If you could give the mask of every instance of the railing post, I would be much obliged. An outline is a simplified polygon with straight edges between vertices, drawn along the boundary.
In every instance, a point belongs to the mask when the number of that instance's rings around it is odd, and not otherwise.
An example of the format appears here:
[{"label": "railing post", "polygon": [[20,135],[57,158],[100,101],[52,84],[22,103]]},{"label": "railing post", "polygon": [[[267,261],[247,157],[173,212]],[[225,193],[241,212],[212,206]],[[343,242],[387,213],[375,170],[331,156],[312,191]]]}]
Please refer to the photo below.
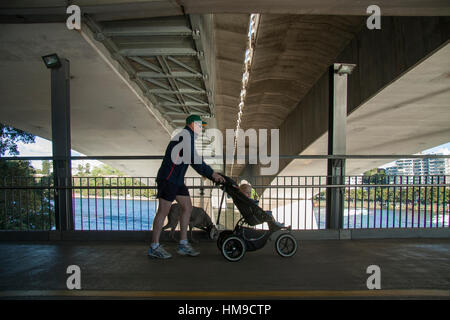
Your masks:
[{"label": "railing post", "polygon": [[[52,141],[54,180],[55,188],[68,186],[69,188],[72,184],[71,165],[71,145],[70,122],[70,74],[69,61],[65,59],[61,59],[61,67],[51,69],[51,103]],[[74,229],[74,220],[72,206],[72,193],[71,189],[55,189],[55,216],[56,228],[61,231]]]},{"label": "railing post", "polygon": [[[352,71],[355,65],[349,64],[336,63],[329,67],[329,114],[328,137],[328,155],[346,155],[346,129],[347,107],[347,77]],[[345,187],[336,188],[327,188],[326,213],[326,229],[338,229],[343,228],[344,196]],[[329,159],[327,165],[327,185],[343,185],[345,182],[345,159]]]},{"label": "railing post", "polygon": [[204,189],[204,182],[203,178],[200,178],[200,207],[203,209],[205,209],[204,204],[204,198],[205,194]]}]

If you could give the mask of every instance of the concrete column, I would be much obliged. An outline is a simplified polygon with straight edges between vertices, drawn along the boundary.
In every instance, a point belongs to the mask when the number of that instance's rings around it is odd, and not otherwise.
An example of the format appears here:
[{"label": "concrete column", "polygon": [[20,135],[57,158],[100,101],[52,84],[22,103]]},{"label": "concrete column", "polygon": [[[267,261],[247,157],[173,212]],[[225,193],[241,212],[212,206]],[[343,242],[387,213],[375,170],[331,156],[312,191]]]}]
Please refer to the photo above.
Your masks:
[{"label": "concrete column", "polygon": [[[52,141],[54,180],[55,187],[72,186],[71,165],[71,150],[70,117],[70,66],[69,61],[65,59],[61,59],[61,67],[51,69],[51,107],[52,129]],[[72,193],[71,189],[55,189],[55,212],[56,228],[61,231],[74,230],[74,219],[72,207]]]},{"label": "concrete column", "polygon": [[[355,65],[336,63],[329,68],[329,102],[328,149],[328,155],[346,155],[346,149],[347,103],[347,77],[352,71]],[[338,188],[327,188],[326,217],[326,229],[341,229],[343,226],[344,196],[345,188],[340,187]],[[327,185],[343,185],[345,182],[345,159],[329,159],[327,165]]]}]

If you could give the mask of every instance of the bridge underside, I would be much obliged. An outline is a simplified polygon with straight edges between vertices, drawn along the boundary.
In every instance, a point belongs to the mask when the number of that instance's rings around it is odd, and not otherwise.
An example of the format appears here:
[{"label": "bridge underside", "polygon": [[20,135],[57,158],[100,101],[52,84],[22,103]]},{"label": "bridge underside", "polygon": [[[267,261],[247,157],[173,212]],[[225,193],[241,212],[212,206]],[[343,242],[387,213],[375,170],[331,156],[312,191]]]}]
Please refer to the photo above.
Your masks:
[{"label": "bridge underside", "polygon": [[[241,126],[245,129],[280,128],[280,154],[325,154],[328,124],[328,83],[326,72],[329,65],[335,62],[355,63],[357,67],[349,79],[347,154],[378,154],[413,153],[448,141],[450,129],[448,59],[449,17],[416,17],[449,14],[446,1],[434,0],[421,5],[404,0],[393,4],[387,1],[380,2],[384,15],[403,15],[415,17],[382,17],[382,30],[368,30],[365,26],[367,2],[342,1],[338,8],[333,0],[327,0],[319,6],[314,2],[306,1],[255,2],[229,1],[158,1],[135,3],[124,1],[80,3],[84,17],[81,32],[66,30],[65,1],[51,1],[30,5],[28,1],[5,2],[0,9],[1,30],[0,71],[5,79],[0,86],[2,121],[39,136],[51,139],[49,79],[49,74],[39,57],[53,51],[71,60],[72,148],[87,155],[161,155],[174,128],[182,126],[187,113],[196,113],[208,116],[209,128],[236,129],[236,124],[250,12],[261,12],[255,53]],[[305,175],[324,174],[324,162],[294,160],[280,162],[280,174]],[[104,161],[133,176],[155,176],[160,161],[134,161]],[[379,161],[350,161],[348,165],[347,174],[358,174],[383,162]],[[232,174],[259,174],[259,166],[235,166]],[[229,175],[232,169],[228,166],[223,170]]]},{"label": "bridge underside", "polygon": [[[348,116],[347,121],[347,154],[369,155],[378,154],[413,154],[432,147],[449,142],[450,136],[450,110],[449,106],[450,96],[450,65],[446,62],[450,60],[450,44],[446,44],[416,66],[375,95]],[[279,175],[326,175],[326,160],[293,160],[281,171]],[[346,175],[357,175],[391,161],[386,159],[347,160],[346,167]],[[299,155],[327,154],[328,133],[325,133],[304,149]]]},{"label": "bridge underside", "polygon": [[[450,20],[446,18],[432,17],[389,17],[382,20],[382,29],[378,31],[369,30],[364,27],[330,60],[337,62],[353,63],[358,65],[348,79],[347,130],[347,154],[412,154],[448,142],[450,135],[450,109],[448,103],[450,99],[449,64],[445,62],[450,59],[448,41]],[[290,155],[327,154],[328,106],[329,95],[327,66],[325,63],[316,73],[318,79],[311,82],[304,95],[298,100],[292,99],[291,107],[281,124],[275,126],[280,128],[280,154]],[[326,161],[308,160],[280,160],[280,175],[326,175]],[[390,160],[352,160],[347,163],[347,174],[360,174]],[[249,91],[257,90],[260,83],[274,84],[281,83],[282,75],[269,74],[262,80],[258,80],[258,71],[265,61],[255,60],[254,68],[256,76],[252,80]],[[293,80],[314,73],[300,69],[296,77],[280,86],[278,91],[284,92],[283,99],[293,96],[295,89],[300,93],[302,86],[289,87]],[[259,173],[260,166],[248,166],[242,172],[248,175],[254,175]],[[303,51],[300,50],[289,55],[290,60],[300,59]],[[254,99],[267,99],[266,91],[262,88]],[[244,123],[254,125],[251,108],[248,108],[249,116]],[[286,106],[288,101],[279,104],[279,98],[274,100],[276,104]],[[277,122],[276,117],[272,116],[268,122]],[[284,111],[279,107],[277,114]],[[298,32],[296,36],[300,37],[303,33]],[[257,110],[258,102],[253,109]],[[320,61],[319,57],[313,61]],[[270,65],[266,62],[269,71]]]}]

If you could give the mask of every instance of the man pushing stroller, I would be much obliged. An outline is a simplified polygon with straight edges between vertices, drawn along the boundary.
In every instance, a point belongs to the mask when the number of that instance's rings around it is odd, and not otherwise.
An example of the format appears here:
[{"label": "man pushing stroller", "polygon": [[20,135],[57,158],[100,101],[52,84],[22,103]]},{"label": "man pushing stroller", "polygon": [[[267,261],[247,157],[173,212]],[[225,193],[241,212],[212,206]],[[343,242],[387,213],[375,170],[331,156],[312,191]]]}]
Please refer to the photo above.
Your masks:
[{"label": "man pushing stroller", "polygon": [[[213,171],[212,168],[203,162],[196,164],[194,160],[199,157],[195,149],[195,138],[202,130],[202,126],[205,124],[198,115],[191,115],[186,120],[186,125],[182,132],[173,138],[168,145],[160,168],[157,175],[157,197],[159,200],[159,206],[153,222],[152,242],[148,251],[148,255],[153,258],[167,259],[173,257],[159,243],[160,236],[164,223],[164,221],[169,212],[173,201],[176,200],[181,207],[180,228],[180,241],[178,247],[177,253],[181,255],[196,256],[200,253],[191,247],[187,239],[187,230],[190,219],[192,208],[192,204],[189,192],[184,182],[184,178],[189,165],[190,164],[199,174],[216,182],[224,182],[224,178],[219,174]],[[178,163],[178,159],[184,159],[183,150],[179,151],[176,159],[172,160],[172,155],[173,149],[183,142],[183,137],[188,137],[191,151],[190,161]]]}]

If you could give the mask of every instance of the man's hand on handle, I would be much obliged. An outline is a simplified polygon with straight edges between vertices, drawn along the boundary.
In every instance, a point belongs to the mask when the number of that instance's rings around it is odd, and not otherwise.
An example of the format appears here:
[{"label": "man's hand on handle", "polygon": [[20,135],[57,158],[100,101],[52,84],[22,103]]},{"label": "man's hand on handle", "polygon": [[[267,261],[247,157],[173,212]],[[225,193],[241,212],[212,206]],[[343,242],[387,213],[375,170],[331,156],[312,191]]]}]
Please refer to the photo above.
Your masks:
[{"label": "man's hand on handle", "polygon": [[223,183],[225,182],[225,178],[221,175],[216,172],[215,171],[212,175],[213,180],[218,183]]}]

